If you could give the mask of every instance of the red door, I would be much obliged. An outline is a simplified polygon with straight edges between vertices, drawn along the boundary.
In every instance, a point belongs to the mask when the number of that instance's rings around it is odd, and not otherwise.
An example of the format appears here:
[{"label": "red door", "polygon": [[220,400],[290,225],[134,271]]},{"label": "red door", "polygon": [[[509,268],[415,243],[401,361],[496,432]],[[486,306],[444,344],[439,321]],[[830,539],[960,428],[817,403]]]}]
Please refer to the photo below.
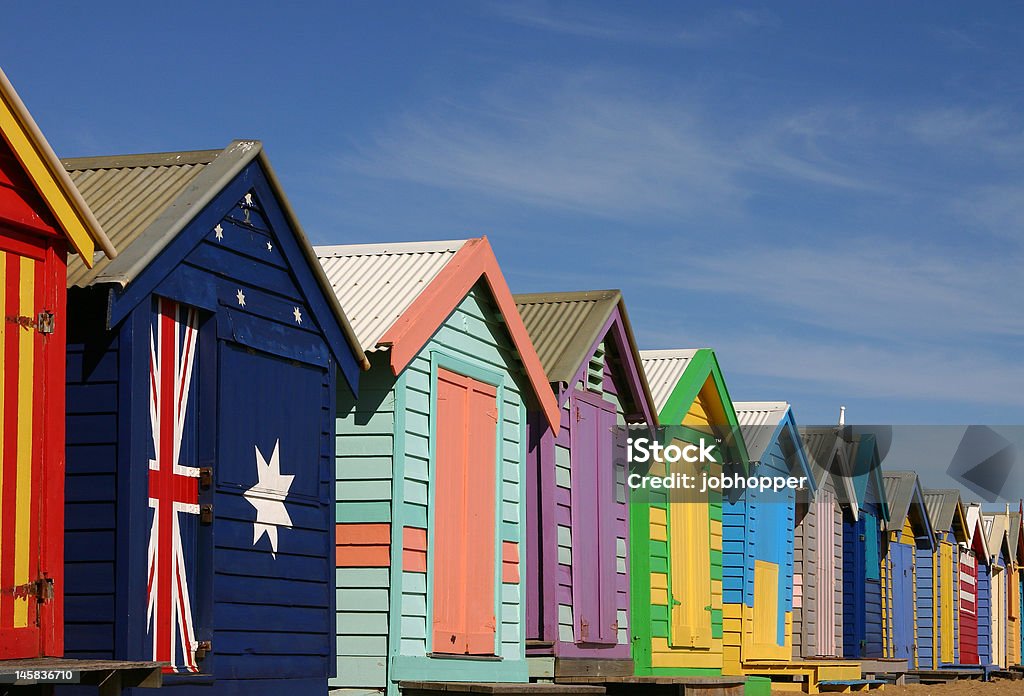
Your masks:
[{"label": "red door", "polygon": [[443,369],[438,371],[436,426],[434,522],[434,584],[432,651],[436,653],[490,655],[495,653],[495,555],[496,551],[495,510],[497,408],[495,387]]},{"label": "red door", "polygon": [[0,475],[0,658],[20,658],[62,654],[60,586],[63,550],[64,406],[63,309],[64,297],[64,242],[18,232],[0,223],[0,304],[3,320],[0,324]]},{"label": "red door", "polygon": [[960,598],[960,662],[964,664],[979,664],[978,638],[977,597],[977,559],[973,551],[962,550],[960,554],[960,586],[959,590]]}]

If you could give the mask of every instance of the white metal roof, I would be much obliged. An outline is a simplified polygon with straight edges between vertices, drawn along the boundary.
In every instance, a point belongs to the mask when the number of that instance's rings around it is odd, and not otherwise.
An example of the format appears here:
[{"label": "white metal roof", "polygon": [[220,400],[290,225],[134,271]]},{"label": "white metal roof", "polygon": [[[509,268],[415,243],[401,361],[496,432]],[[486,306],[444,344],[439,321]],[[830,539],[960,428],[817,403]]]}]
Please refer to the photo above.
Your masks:
[{"label": "white metal roof", "polygon": [[732,402],[748,454],[752,461],[760,460],[766,450],[771,444],[771,438],[790,406],[787,402]]},{"label": "white metal roof", "polygon": [[314,250],[361,344],[367,352],[384,349],[379,342],[388,330],[463,246],[466,240],[448,240],[444,241],[328,246],[316,246]]},{"label": "white metal roof", "polygon": [[661,412],[686,369],[688,364],[698,349],[676,349],[674,350],[652,350],[640,351],[640,356],[656,409]]}]

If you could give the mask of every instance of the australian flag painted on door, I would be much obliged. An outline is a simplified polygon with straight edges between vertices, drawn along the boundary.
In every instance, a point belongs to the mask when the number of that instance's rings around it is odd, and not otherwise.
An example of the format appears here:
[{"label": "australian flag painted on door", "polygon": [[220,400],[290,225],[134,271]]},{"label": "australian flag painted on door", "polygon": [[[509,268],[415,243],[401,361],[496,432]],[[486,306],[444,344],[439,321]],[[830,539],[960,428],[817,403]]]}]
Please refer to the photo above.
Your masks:
[{"label": "australian flag painted on door", "polygon": [[[71,275],[79,286],[69,294],[67,502],[67,656],[165,662],[164,688],[177,696],[212,695],[324,694],[335,663],[334,510],[334,409],[338,392],[353,392],[364,356],[257,143],[239,141],[222,150],[66,162],[87,201],[103,199],[104,177],[114,177],[121,193],[113,207],[97,206],[97,214],[119,219],[152,219],[150,226],[126,242],[117,261]],[[137,196],[135,188],[168,187],[163,196]],[[136,210],[161,198],[160,210]]]},{"label": "australian flag painted on door", "polygon": [[152,448],[149,459],[148,502],[150,511],[147,574],[147,620],[152,646],[152,660],[168,663],[165,672],[198,672],[194,653],[198,649],[193,613],[200,508],[198,498],[200,469],[198,465],[196,395],[193,390],[199,334],[198,310],[158,297],[154,302],[149,365],[150,387],[149,407]]}]

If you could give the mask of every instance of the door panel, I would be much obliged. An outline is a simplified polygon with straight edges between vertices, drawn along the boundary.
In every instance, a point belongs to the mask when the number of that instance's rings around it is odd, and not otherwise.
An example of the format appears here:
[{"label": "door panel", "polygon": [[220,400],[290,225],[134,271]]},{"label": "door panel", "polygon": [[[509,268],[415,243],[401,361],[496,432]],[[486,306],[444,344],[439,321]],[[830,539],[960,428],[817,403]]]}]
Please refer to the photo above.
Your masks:
[{"label": "door panel", "polygon": [[434,587],[432,651],[438,653],[490,655],[495,653],[495,508],[497,412],[496,387],[441,369],[437,378],[434,521]]},{"label": "door panel", "polygon": [[960,585],[959,590],[960,598],[960,661],[965,664],[979,664],[977,625],[977,560],[972,551],[963,550],[960,555]]},{"label": "door panel", "polygon": [[[59,578],[60,569],[42,565],[43,544],[54,540],[42,527],[55,519],[62,520],[62,508],[43,487],[44,462],[59,465],[57,472],[62,472],[62,454],[43,450],[48,436],[60,435],[45,432],[45,417],[51,405],[62,411],[63,400],[49,404],[50,353],[63,342],[63,334],[45,335],[35,328],[39,311],[55,311],[55,281],[44,261],[49,250],[44,242],[34,242],[27,238],[10,239],[0,230],[0,321],[0,455],[0,647],[0,658],[36,657],[44,653],[46,638],[61,628],[52,624],[52,602],[38,603],[37,588],[52,589],[53,585],[36,585],[40,577]],[[47,504],[58,506],[60,510],[47,509]]]},{"label": "door panel", "polygon": [[[669,528],[671,587],[670,597],[671,609],[670,639],[672,646],[710,648],[712,643],[711,616],[711,573],[710,552],[711,546],[709,504],[708,494],[699,492],[699,486],[682,491],[676,490],[670,495],[669,512]],[[696,482],[701,480],[703,465],[682,460],[670,467],[671,471],[691,476]],[[687,443],[674,439],[673,444],[682,447]]]},{"label": "door panel", "polygon": [[613,458],[615,415],[614,405],[576,390],[572,396],[571,413],[572,556],[574,628],[576,643],[616,644],[617,640],[616,611],[615,503]]},{"label": "door panel", "polygon": [[911,560],[913,549],[905,544],[894,543],[890,545],[892,561],[893,587],[893,605],[891,609],[893,620],[894,655],[898,658],[913,658],[913,580]]},{"label": "door panel", "polygon": [[821,489],[815,502],[819,538],[816,550],[817,569],[818,575],[816,579],[817,587],[816,606],[818,621],[818,647],[817,654],[823,656],[833,656],[837,655],[836,644],[836,636],[835,595],[837,588],[835,553],[835,536],[836,532],[834,519],[835,501],[834,492]]},{"label": "door panel", "polygon": [[940,625],[940,635],[941,641],[940,658],[941,662],[946,664],[953,663],[955,658],[954,647],[955,634],[954,629],[954,617],[953,588],[952,584],[954,576],[953,557],[953,545],[947,541],[941,541],[939,548],[939,566],[940,608],[941,612]]}]

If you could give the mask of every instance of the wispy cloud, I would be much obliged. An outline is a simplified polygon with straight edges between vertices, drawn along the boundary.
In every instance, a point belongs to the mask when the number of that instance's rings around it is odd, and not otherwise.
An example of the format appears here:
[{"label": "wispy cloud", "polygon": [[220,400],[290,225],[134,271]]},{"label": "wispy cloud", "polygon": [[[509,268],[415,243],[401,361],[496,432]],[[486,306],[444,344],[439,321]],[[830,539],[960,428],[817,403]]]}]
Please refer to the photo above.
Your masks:
[{"label": "wispy cloud", "polygon": [[862,340],[869,339],[918,347],[949,341],[965,347],[1003,338],[1024,336],[1024,316],[1019,309],[1019,298],[1024,295],[1024,276],[1019,271],[1024,255],[992,257],[965,251],[955,256],[874,237],[839,243],[822,241],[819,246],[743,248],[724,248],[677,253],[665,252],[648,275],[647,284],[683,294],[695,292],[714,293],[734,301],[730,304],[747,309],[743,314],[755,324],[759,317],[771,317],[781,326],[818,328]]},{"label": "wispy cloud", "polygon": [[685,24],[672,25],[639,21],[632,14],[607,12],[586,4],[577,5],[555,4],[544,2],[500,2],[490,6],[492,12],[506,21],[544,31],[585,38],[623,42],[661,44],[700,48],[715,44],[741,33],[777,27],[780,23],[777,16],[765,10],[740,8],[716,10]]},{"label": "wispy cloud", "polygon": [[745,200],[758,192],[754,177],[864,192],[885,190],[885,181],[855,158],[865,147],[858,114],[848,109],[812,109],[745,122],[718,122],[705,112],[701,90],[672,96],[630,85],[626,76],[589,73],[551,74],[541,81],[511,77],[483,93],[462,99],[445,98],[397,116],[341,160],[342,165],[363,175],[411,181],[440,188],[469,190],[523,202],[613,218],[687,216],[711,211],[723,216],[741,211]]}]

